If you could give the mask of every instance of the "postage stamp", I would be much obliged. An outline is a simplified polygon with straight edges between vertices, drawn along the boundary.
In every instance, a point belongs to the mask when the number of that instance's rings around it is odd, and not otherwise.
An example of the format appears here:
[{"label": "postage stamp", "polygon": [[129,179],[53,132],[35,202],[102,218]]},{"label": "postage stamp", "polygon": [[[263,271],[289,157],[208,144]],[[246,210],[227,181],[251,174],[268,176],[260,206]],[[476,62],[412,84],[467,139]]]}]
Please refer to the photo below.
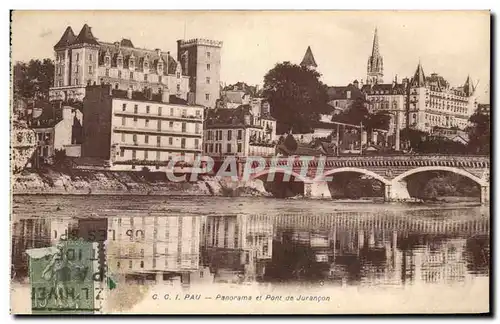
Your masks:
[{"label": "postage stamp", "polygon": [[96,294],[94,283],[98,281],[95,275],[96,253],[92,242],[80,240],[76,241],[61,241],[55,246],[45,248],[33,249],[27,252],[29,256],[29,276],[31,284],[31,290],[32,310],[33,314],[48,314],[52,313],[67,314],[95,313],[98,309],[95,304]]}]

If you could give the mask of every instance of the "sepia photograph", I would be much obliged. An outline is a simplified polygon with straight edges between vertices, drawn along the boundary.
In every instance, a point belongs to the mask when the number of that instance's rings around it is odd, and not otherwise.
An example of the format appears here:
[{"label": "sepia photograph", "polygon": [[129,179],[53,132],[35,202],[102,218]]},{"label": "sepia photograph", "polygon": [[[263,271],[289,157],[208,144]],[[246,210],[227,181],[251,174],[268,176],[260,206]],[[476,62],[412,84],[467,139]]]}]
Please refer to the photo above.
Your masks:
[{"label": "sepia photograph", "polygon": [[315,314],[348,315],[397,314],[489,314],[490,307],[490,157],[491,11],[425,11],[245,10],[141,11],[13,10],[10,14],[10,314],[21,315],[180,314]]}]

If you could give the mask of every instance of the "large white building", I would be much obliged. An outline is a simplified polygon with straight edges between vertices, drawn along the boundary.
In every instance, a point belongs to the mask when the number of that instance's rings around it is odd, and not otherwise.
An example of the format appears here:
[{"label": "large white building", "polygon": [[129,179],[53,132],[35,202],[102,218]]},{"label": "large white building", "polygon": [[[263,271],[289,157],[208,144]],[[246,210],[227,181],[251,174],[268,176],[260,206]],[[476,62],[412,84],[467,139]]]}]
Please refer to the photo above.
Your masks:
[{"label": "large white building", "polygon": [[170,96],[167,91],[157,95],[150,92],[145,93],[128,91],[114,90],[108,85],[87,87],[84,102],[84,120],[82,152],[82,156],[109,160],[112,169],[119,170],[139,170],[146,167],[152,170],[168,171],[170,159],[174,158],[189,162],[202,153],[203,126],[203,107],[185,102],[175,96]]}]

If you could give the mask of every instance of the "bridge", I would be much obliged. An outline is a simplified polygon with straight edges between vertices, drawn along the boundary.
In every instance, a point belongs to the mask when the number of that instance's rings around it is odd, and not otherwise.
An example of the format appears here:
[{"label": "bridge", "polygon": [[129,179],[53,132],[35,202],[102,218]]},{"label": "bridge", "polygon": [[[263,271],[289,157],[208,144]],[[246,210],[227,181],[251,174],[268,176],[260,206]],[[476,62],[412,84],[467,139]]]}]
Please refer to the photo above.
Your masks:
[{"label": "bridge", "polygon": [[[304,195],[308,197],[328,197],[330,194],[327,183],[335,173],[352,172],[368,176],[380,181],[384,186],[384,197],[386,201],[410,199],[406,185],[406,179],[411,175],[432,171],[444,171],[454,173],[468,178],[477,183],[481,190],[481,204],[489,203],[490,191],[490,157],[475,155],[389,155],[387,156],[356,156],[322,157],[298,156],[280,157],[266,160],[265,167],[257,167],[257,160],[250,161],[250,165],[254,168],[251,178],[267,179],[274,179],[274,174],[281,173],[304,183]],[[243,173],[243,166],[254,157],[238,158],[238,170],[240,178]]]}]

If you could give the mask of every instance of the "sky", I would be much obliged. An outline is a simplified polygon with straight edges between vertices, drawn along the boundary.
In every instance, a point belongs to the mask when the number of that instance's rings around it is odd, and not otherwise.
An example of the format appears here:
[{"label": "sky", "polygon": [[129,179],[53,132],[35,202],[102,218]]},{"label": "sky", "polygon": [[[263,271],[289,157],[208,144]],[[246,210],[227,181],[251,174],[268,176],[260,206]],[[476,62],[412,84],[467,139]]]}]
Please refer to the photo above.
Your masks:
[{"label": "sky", "polygon": [[397,74],[399,80],[413,75],[420,60],[426,75],[435,72],[443,76],[453,86],[463,85],[468,74],[477,85],[478,102],[489,102],[490,64],[490,14],[485,11],[328,11],[108,11],[14,11],[12,19],[12,61],[28,61],[33,58],[54,58],[53,47],[69,25],[77,35],[85,22],[90,26],[95,37],[103,41],[112,42],[127,38],[131,39],[135,47],[154,49],[159,48],[176,56],[176,39],[207,38],[223,41],[221,64],[221,81],[230,84],[240,81],[262,85],[264,76],[276,63],[286,61],[299,64],[308,46],[312,49],[323,82],[329,85],[346,85],[354,80],[366,80],[366,68],[368,57],[371,53],[374,29],[378,28],[380,52],[384,61],[384,82],[391,82]]}]

